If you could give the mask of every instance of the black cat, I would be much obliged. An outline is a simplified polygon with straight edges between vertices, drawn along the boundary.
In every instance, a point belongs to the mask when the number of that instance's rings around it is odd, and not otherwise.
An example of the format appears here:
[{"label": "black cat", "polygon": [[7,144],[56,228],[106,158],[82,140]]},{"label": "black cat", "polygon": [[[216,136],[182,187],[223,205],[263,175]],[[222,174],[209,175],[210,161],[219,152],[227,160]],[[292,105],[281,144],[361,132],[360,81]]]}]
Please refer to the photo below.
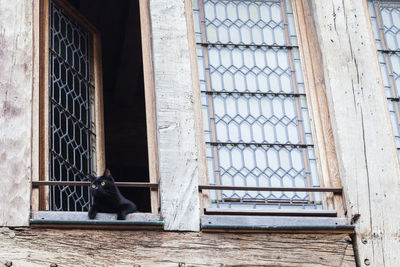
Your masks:
[{"label": "black cat", "polygon": [[97,177],[92,180],[90,185],[91,191],[93,198],[93,204],[90,209],[88,213],[89,219],[94,219],[98,212],[111,213],[117,213],[117,220],[124,220],[127,214],[132,213],[137,211],[136,205],[132,202],[124,197],[120,192],[115,183],[110,171],[106,169],[103,176]]}]

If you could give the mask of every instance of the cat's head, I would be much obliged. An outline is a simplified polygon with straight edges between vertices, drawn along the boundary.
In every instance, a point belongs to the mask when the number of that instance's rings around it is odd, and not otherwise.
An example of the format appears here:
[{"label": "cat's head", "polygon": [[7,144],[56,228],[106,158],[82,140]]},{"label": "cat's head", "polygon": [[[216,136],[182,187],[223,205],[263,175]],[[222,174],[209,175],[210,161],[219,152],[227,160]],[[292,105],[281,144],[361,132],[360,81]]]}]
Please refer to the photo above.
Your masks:
[{"label": "cat's head", "polygon": [[92,194],[95,197],[108,195],[115,191],[115,187],[114,180],[111,174],[110,170],[106,169],[103,175],[97,177],[92,180],[90,186]]}]

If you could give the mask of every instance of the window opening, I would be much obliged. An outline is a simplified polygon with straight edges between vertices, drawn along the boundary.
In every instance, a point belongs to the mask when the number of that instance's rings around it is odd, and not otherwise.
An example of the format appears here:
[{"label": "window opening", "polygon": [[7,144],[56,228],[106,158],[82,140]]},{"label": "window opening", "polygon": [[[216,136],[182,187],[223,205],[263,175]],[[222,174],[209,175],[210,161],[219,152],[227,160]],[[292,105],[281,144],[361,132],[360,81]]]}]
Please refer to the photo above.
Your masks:
[{"label": "window opening", "polygon": [[[119,189],[123,195],[137,204],[139,211],[146,212],[151,211],[150,188],[156,189],[157,185],[149,186],[145,184],[149,182],[149,170],[147,144],[146,119],[139,5],[138,1],[121,0],[118,4],[103,0],[90,1],[72,0],[49,0],[49,33],[49,85],[48,89],[49,113],[48,181],[37,182],[34,186],[49,185],[47,209],[54,211],[88,211],[90,201],[90,192],[86,182],[89,175],[102,175],[98,169],[106,167],[110,169],[117,183],[124,185]],[[70,12],[78,13],[96,27],[101,38],[101,53],[96,59],[96,51],[100,51],[100,46],[94,45],[95,34],[90,29]],[[99,146],[97,123],[99,118],[104,121],[104,137]],[[99,97],[95,81],[97,74],[102,81],[103,97]],[[105,158],[106,166],[99,166],[99,158]],[[136,182],[136,186],[129,186],[128,182]]]},{"label": "window opening", "polygon": [[[273,187],[278,188],[319,187],[318,175],[315,155],[298,46],[290,0],[246,0],[238,1],[220,0],[193,0],[196,39],[205,134],[209,185],[217,185],[243,187]],[[319,192],[252,191],[248,191],[244,190],[215,190],[209,197],[214,208],[255,209],[259,210],[276,207],[322,209],[322,198]]]},{"label": "window opening", "polygon": [[375,1],[369,1],[369,6],[376,45],[378,52],[378,58],[381,69],[385,91],[395,139],[398,155],[400,155],[400,104],[399,92],[400,88],[399,84],[400,80],[400,44],[398,38],[400,34],[400,1]]}]

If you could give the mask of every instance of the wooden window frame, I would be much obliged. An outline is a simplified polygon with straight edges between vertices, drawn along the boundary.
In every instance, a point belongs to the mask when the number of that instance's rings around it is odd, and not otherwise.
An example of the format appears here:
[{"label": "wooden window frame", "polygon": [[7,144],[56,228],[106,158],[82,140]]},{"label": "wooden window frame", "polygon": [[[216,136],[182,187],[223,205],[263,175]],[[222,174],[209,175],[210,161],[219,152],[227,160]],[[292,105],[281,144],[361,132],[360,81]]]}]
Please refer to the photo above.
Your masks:
[{"label": "wooden window frame", "polygon": [[[311,124],[315,153],[318,159],[317,164],[321,190],[326,189],[324,197],[327,204],[326,209],[336,210],[336,216],[340,218],[344,218],[346,214],[346,210],[340,177],[338,160],[333,135],[324,80],[324,75],[322,57],[312,14],[312,9],[310,1],[306,0],[292,0],[292,6],[300,54],[301,63]],[[201,210],[202,215],[209,203],[208,194],[202,190],[207,190],[208,183],[206,157],[204,136],[204,132],[202,124],[203,120],[201,110],[201,96],[197,58],[195,34],[193,16],[193,8],[191,0],[186,0],[186,10],[189,32],[189,42],[191,54],[191,67],[193,71],[193,80],[195,100],[195,106],[197,125],[196,129],[197,143],[199,158],[199,186]],[[302,214],[287,214],[290,215],[298,216]],[[247,214],[242,215],[258,215],[257,214]],[[306,216],[313,216],[311,213]]]},{"label": "wooden window frame", "polygon": [[[48,186],[49,162],[49,137],[48,133],[49,121],[48,89],[49,83],[49,64],[48,60],[49,54],[49,0],[34,1],[33,7],[34,11],[34,42],[33,46],[34,56],[33,99],[32,162],[32,180],[31,211],[36,212],[46,210],[49,204],[49,190]],[[149,0],[140,0],[139,3],[142,45],[145,103],[149,170],[149,183],[117,183],[123,186],[146,187],[150,189],[151,213],[158,214],[160,210],[160,203],[158,182],[159,178],[159,168],[157,138],[154,80],[153,60]],[[76,20],[85,27],[93,36],[93,47],[95,91],[96,150],[96,170],[99,175],[105,170],[104,118],[102,86],[101,51],[99,31],[71,5],[64,0],[54,0]]]}]

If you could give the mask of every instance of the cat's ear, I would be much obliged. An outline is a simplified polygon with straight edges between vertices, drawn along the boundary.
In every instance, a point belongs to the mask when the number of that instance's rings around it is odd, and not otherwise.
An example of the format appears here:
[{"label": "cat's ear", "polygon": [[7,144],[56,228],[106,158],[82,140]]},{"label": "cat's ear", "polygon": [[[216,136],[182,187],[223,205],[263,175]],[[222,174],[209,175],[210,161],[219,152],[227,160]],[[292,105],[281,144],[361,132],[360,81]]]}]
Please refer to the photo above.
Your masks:
[{"label": "cat's ear", "polygon": [[87,176],[90,182],[92,182],[97,178],[94,176],[89,174],[88,176]]},{"label": "cat's ear", "polygon": [[112,177],[111,173],[109,169],[106,169],[104,172],[103,176],[107,178],[112,178]]}]

